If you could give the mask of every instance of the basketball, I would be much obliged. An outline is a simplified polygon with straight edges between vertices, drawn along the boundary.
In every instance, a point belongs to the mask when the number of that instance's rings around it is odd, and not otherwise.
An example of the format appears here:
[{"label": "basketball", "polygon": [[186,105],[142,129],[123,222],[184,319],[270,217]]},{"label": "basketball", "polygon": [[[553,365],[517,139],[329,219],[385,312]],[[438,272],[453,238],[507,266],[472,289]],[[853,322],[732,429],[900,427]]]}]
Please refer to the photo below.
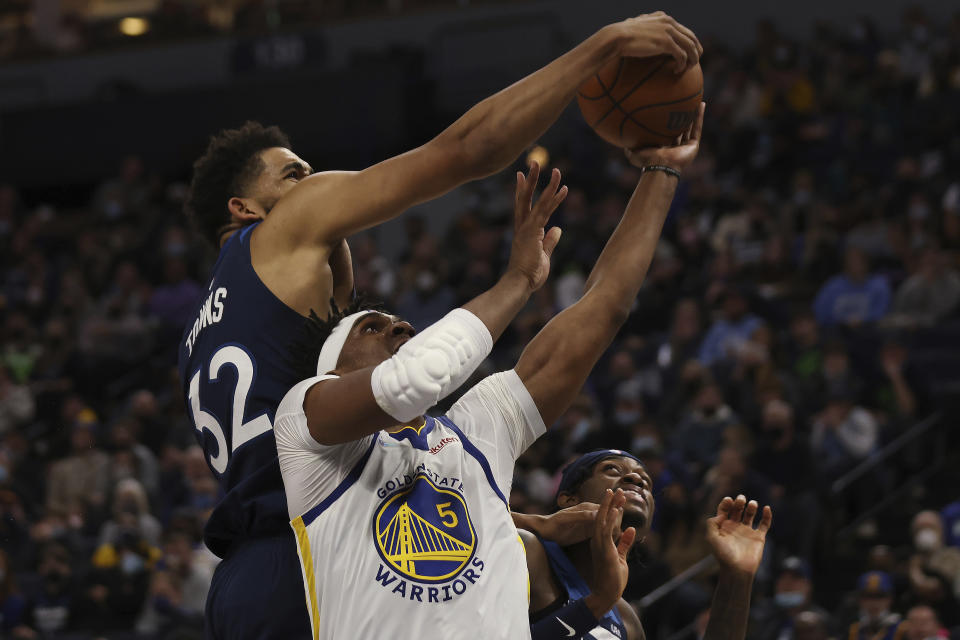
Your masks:
[{"label": "basketball", "polygon": [[648,58],[621,58],[606,65],[578,88],[578,104],[585,120],[601,138],[617,146],[632,149],[644,147],[670,145],[694,123],[703,92],[703,75],[699,63],[678,76],[673,70],[673,59],[665,55]]}]

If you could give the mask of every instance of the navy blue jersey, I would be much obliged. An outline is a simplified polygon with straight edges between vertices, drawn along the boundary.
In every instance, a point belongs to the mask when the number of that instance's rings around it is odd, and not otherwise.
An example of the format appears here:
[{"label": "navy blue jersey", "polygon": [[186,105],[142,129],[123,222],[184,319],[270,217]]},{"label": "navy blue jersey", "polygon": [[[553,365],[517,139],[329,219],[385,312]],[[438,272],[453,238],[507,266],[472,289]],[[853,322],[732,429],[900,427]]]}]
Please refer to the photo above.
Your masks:
[{"label": "navy blue jersey", "polygon": [[250,237],[254,224],[233,235],[220,252],[203,299],[198,302],[195,320],[187,326],[178,350],[178,365],[195,435],[206,453],[208,464],[219,481],[223,493],[204,529],[204,539],[210,550],[223,558],[233,543],[247,538],[289,533],[289,520],[273,429],[274,412],[283,396],[298,380],[291,361],[290,346],[303,327],[305,318],[278,299],[257,276],[251,264]]},{"label": "navy blue jersey", "polygon": [[[588,595],[591,591],[561,547],[555,543],[547,540],[541,539],[542,544],[546,552],[553,574],[560,586],[566,594],[566,599],[560,606],[565,606]],[[596,627],[579,637],[585,640],[627,640],[627,632],[618,610],[616,605],[602,617]]]}]

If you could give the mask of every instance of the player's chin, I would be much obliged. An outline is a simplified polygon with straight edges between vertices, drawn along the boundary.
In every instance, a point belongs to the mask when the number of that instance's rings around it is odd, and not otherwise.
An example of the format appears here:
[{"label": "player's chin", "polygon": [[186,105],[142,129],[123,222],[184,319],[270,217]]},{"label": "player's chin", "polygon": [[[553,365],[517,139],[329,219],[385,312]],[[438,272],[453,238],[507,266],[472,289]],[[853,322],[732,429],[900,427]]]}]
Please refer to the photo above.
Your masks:
[{"label": "player's chin", "polygon": [[645,508],[638,505],[632,505],[628,503],[624,508],[621,524],[621,528],[624,530],[632,526],[636,529],[638,533],[644,531],[648,524],[649,520],[649,516]]}]

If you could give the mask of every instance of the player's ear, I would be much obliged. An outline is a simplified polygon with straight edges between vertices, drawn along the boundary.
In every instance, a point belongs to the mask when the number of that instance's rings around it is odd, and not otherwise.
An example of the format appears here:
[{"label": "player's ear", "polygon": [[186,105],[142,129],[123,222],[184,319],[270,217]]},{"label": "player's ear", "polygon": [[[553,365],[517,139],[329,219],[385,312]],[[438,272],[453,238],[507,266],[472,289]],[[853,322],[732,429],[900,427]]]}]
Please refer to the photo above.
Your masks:
[{"label": "player's ear", "polygon": [[246,225],[257,221],[264,217],[258,205],[250,199],[237,197],[235,196],[228,199],[228,210],[230,211],[231,221]]},{"label": "player's ear", "polygon": [[570,507],[580,503],[580,500],[575,495],[568,493],[560,493],[557,497],[557,505],[562,509]]}]

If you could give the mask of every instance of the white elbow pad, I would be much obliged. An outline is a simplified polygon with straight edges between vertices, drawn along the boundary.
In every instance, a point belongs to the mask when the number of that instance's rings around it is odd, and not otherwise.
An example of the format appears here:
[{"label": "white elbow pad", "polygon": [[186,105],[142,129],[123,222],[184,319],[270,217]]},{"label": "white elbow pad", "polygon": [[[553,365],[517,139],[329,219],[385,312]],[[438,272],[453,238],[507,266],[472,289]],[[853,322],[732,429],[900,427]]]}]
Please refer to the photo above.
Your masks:
[{"label": "white elbow pad", "polygon": [[371,386],[375,399],[384,412],[401,422],[406,422],[418,416],[463,384],[489,353],[492,347],[492,338],[487,328],[475,315],[464,309],[455,309],[409,341],[392,357],[376,367],[371,374]]}]

